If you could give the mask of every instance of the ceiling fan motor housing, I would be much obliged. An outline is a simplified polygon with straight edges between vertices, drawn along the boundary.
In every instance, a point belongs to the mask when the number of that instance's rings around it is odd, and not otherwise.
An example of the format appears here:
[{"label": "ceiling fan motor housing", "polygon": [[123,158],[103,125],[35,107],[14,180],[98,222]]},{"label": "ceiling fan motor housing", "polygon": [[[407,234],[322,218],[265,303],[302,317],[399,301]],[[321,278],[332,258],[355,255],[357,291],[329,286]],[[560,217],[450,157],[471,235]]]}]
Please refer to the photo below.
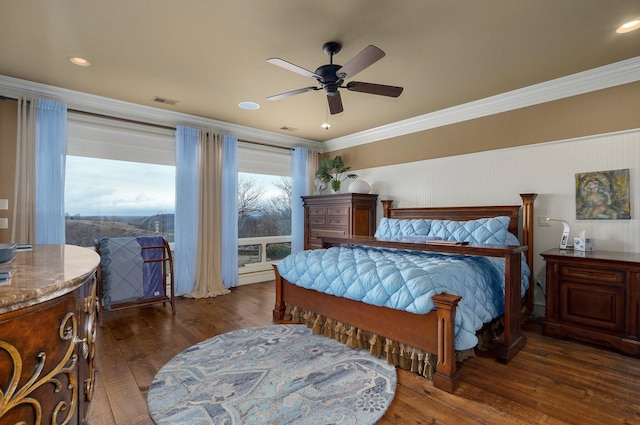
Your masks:
[{"label": "ceiling fan motor housing", "polygon": [[335,72],[340,69],[341,65],[332,64],[328,64],[318,67],[315,72],[319,77],[315,77],[324,89],[327,95],[331,96],[335,95],[339,88],[343,82],[343,78],[340,78]]}]

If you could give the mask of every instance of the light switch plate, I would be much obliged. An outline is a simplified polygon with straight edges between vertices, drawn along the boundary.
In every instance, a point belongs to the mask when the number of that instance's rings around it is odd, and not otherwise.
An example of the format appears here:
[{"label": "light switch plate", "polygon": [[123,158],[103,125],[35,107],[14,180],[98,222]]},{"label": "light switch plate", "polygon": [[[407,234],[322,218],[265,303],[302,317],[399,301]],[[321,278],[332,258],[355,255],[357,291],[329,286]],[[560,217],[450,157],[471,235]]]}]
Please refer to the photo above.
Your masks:
[{"label": "light switch plate", "polygon": [[550,226],[549,219],[548,217],[543,216],[539,216],[538,219],[538,226]]}]

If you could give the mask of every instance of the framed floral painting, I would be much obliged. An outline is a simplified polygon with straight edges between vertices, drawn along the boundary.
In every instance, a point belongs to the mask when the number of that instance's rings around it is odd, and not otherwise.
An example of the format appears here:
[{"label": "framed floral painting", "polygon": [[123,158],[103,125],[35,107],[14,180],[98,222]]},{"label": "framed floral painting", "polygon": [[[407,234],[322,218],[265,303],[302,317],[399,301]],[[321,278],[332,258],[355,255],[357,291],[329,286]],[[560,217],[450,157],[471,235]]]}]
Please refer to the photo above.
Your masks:
[{"label": "framed floral painting", "polygon": [[619,169],[621,170],[598,171],[594,172],[578,173],[575,175],[576,187],[576,219],[590,220],[595,219],[607,219],[611,220],[620,219],[630,219],[630,186],[629,169]]}]

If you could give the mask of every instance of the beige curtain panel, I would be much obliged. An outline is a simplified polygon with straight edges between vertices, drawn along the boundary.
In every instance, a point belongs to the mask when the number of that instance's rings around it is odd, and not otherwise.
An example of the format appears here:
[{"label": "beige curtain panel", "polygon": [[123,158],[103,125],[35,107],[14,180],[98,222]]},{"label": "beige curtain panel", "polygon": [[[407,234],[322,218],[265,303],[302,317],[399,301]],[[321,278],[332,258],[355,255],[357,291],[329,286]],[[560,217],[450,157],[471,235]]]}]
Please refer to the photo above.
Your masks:
[{"label": "beige curtain panel", "polygon": [[206,131],[200,131],[201,153],[199,179],[198,241],[196,271],[196,281],[194,289],[189,297],[198,298],[213,297],[231,292],[223,286],[221,275],[221,232],[222,226],[221,222],[222,168],[222,135]]},{"label": "beige curtain panel", "polygon": [[18,100],[18,122],[16,146],[15,192],[15,204],[13,212],[13,223],[11,235],[11,243],[30,244],[35,241],[35,214],[34,210],[35,200],[35,113],[36,99],[29,99],[21,96]]}]

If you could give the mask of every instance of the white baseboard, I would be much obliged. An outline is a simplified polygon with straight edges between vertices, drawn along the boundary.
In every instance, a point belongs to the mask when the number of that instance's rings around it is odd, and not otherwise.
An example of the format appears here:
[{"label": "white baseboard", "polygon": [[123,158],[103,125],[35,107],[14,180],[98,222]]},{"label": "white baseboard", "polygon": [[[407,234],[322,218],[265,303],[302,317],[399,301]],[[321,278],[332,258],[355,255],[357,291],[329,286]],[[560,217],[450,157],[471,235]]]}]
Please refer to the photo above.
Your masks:
[{"label": "white baseboard", "polygon": [[259,271],[244,273],[239,274],[239,286],[249,284],[267,281],[274,280],[275,278],[274,269],[263,271]]}]

